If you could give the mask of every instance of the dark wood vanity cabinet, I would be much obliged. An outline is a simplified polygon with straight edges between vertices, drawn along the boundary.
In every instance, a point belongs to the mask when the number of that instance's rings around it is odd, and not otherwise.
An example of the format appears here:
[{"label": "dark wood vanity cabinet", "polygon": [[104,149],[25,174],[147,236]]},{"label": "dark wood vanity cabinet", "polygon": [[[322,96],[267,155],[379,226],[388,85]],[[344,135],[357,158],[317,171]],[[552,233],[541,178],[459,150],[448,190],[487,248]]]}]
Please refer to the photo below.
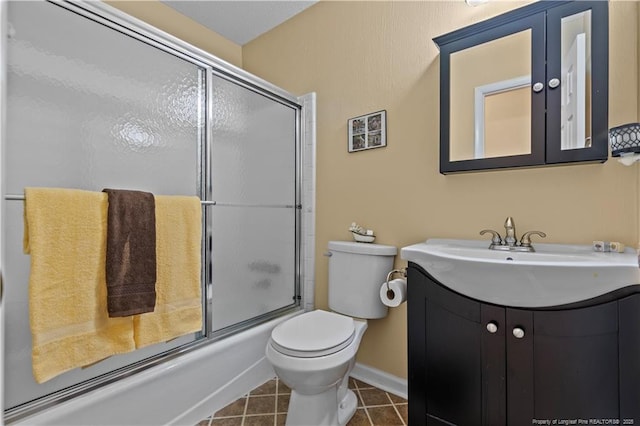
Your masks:
[{"label": "dark wood vanity cabinet", "polygon": [[626,292],[618,298],[604,298],[554,309],[528,309],[504,307],[471,299],[450,290],[436,281],[417,265],[409,262],[408,275],[409,412],[409,425],[536,425],[536,420],[570,424],[640,424],[640,293]]}]

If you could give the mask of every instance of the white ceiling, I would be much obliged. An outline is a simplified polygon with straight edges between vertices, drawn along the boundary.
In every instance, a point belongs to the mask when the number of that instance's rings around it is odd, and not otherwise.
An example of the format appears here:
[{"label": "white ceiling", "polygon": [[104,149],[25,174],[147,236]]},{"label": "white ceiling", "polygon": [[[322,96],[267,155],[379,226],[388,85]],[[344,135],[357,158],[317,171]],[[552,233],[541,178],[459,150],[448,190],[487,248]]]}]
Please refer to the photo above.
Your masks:
[{"label": "white ceiling", "polygon": [[167,5],[241,46],[282,23],[317,2],[319,0],[261,0],[255,1],[241,0],[161,0]]}]

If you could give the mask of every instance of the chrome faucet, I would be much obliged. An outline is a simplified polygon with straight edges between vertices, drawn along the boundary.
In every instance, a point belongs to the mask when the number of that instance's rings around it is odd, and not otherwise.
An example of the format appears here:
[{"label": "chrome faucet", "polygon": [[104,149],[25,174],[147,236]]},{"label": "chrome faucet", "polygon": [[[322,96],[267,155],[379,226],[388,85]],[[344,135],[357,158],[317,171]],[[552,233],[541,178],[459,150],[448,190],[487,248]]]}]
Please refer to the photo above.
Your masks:
[{"label": "chrome faucet", "polygon": [[489,245],[489,249],[494,250],[513,251],[534,252],[530,237],[532,235],[537,235],[543,238],[546,237],[546,233],[539,231],[531,231],[525,232],[519,242],[516,235],[515,223],[512,217],[507,217],[504,224],[505,232],[505,237],[503,241],[498,232],[490,229],[481,230],[479,235],[483,235],[488,232],[492,234],[491,244]]}]

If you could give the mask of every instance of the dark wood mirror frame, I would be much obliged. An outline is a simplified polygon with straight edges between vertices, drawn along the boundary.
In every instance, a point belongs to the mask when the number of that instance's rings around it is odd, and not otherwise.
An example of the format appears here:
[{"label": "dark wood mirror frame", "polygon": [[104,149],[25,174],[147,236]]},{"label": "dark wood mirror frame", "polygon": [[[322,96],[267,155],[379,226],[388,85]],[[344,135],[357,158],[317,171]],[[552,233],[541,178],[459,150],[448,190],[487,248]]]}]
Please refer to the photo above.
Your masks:
[{"label": "dark wood mirror frame", "polygon": [[[433,39],[440,49],[440,170],[441,174],[520,167],[527,167],[582,162],[605,162],[608,157],[608,1],[540,1],[438,37]],[[450,99],[451,55],[456,52],[513,34],[531,29],[531,82],[544,82],[544,89],[537,93],[531,92],[531,153],[522,155],[450,161],[451,103]],[[562,150],[560,131],[560,90],[555,90],[548,85],[548,81],[560,75],[561,61],[561,18],[591,10],[591,82],[590,91],[591,117],[591,146],[579,149]]]}]

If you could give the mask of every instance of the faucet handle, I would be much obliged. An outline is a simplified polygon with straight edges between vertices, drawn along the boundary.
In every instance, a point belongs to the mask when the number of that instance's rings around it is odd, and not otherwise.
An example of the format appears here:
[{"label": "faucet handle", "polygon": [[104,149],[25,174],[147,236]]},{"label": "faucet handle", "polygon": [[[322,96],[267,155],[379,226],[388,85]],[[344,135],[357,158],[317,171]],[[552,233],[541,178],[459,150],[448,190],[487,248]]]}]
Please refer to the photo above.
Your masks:
[{"label": "faucet handle", "polygon": [[502,244],[502,240],[500,234],[496,231],[488,229],[486,229],[480,231],[480,235],[484,235],[486,233],[491,233],[492,237],[491,241],[493,245],[500,245]]},{"label": "faucet handle", "polygon": [[546,235],[544,232],[538,231],[529,231],[524,233],[521,239],[520,244],[522,247],[531,247],[531,244],[530,235],[535,234],[545,239]]}]

